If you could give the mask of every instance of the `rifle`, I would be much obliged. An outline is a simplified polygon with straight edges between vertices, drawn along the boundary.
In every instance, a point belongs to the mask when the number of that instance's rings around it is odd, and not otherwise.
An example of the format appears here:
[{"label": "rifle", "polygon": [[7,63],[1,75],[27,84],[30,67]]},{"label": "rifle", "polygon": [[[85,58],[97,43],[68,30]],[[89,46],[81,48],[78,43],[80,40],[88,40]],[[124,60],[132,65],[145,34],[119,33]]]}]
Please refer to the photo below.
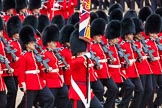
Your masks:
[{"label": "rifle", "polygon": [[154,57],[152,53],[156,51],[152,50],[149,50],[149,48],[146,43],[143,37],[142,36],[141,42],[143,45],[143,51],[149,55],[149,59],[147,60],[152,61],[154,61]]},{"label": "rifle", "polygon": [[64,58],[64,57],[61,56],[58,51],[62,49],[58,48],[55,48],[53,51],[58,60],[61,60],[65,66],[65,68],[68,68],[68,65]]},{"label": "rifle", "polygon": [[139,58],[137,60],[139,61],[137,62],[141,62],[143,58],[142,54],[141,53],[140,49],[138,49],[136,45],[135,45],[133,40],[132,39],[131,44],[133,51],[134,51],[138,54]]},{"label": "rifle", "polygon": [[35,48],[41,50],[39,51],[43,52],[43,50],[41,46],[37,44],[39,43],[35,42]]},{"label": "rifle", "polygon": [[47,64],[50,60],[49,59],[43,60],[42,56],[40,55],[36,49],[33,50],[35,51],[33,51],[35,55],[35,60],[36,58],[37,62],[42,63],[45,68],[45,72],[47,73],[49,69],[49,65]]},{"label": "rifle", "polygon": [[96,67],[100,67],[100,62],[99,64],[100,57],[96,57],[95,54],[96,53],[92,51],[92,50],[90,50],[91,58],[94,62],[95,60],[95,63]]},{"label": "rifle", "polygon": [[130,62],[128,58],[130,56],[129,52],[128,54],[125,54],[124,50],[121,48],[119,44],[115,44],[116,48],[118,49],[118,53],[120,58],[124,58],[124,60],[125,60],[127,65],[124,67],[129,67],[127,66],[131,63]]},{"label": "rifle", "polygon": [[156,38],[155,41],[159,50],[162,51],[162,44],[160,43],[160,39],[158,38]]},{"label": "rifle", "polygon": [[113,54],[113,51],[112,53],[104,43],[105,42],[101,41],[100,44],[101,45],[104,52],[104,53],[109,55],[110,59],[110,61],[108,61],[110,65],[111,64],[113,63],[111,62],[115,60],[112,54]]},{"label": "rifle", "polygon": [[9,65],[10,61],[9,63],[8,59],[0,54],[0,62],[4,64],[5,64],[5,65],[8,70],[7,72],[9,72],[10,69],[11,71],[11,67]]},{"label": "rifle", "polygon": [[15,52],[18,50],[14,49],[11,49],[11,47],[4,37],[1,37],[1,39],[5,46],[5,49],[6,53],[11,54],[12,58],[12,61],[15,62],[16,61],[16,57],[17,57],[15,54]]}]

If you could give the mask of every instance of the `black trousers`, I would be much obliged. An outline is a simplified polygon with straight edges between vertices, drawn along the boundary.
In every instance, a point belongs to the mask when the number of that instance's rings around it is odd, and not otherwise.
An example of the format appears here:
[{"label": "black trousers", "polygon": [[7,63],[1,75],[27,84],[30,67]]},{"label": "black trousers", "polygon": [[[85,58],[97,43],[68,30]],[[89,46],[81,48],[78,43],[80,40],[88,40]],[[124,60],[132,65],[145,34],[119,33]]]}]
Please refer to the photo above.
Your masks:
[{"label": "black trousers", "polygon": [[52,88],[54,89],[50,88],[50,90],[55,98],[54,103],[54,104],[53,108],[54,108],[55,105],[57,108],[68,108],[69,101],[68,96],[68,89],[66,85],[62,86],[64,87],[58,88]]},{"label": "black trousers", "polygon": [[23,101],[21,106],[20,104],[18,108],[32,108],[33,105],[36,98],[39,97],[41,105],[41,108],[53,108],[54,102],[54,98],[51,92],[48,87],[46,87],[41,90],[27,90],[26,94],[25,92],[22,102]]},{"label": "black trousers", "polygon": [[104,105],[104,108],[114,108],[115,102],[115,100],[117,96],[118,92],[118,88],[116,84],[112,78],[108,78],[110,79],[100,79],[103,85],[107,87],[106,96],[106,101]]},{"label": "black trousers", "polygon": [[142,102],[140,106],[140,108],[146,108],[147,105],[150,106],[149,104],[153,103],[152,102],[153,88],[152,75],[140,75],[140,78],[143,86],[144,92],[144,94],[142,98]]},{"label": "black trousers", "polygon": [[98,98],[100,102],[104,102],[103,96],[104,94],[104,88],[100,80],[98,79],[97,81],[93,82],[91,82],[91,87],[93,91],[93,92],[97,98]]},{"label": "black trousers", "polygon": [[4,81],[7,87],[7,107],[5,108],[15,108],[16,99],[17,93],[15,81],[13,76],[6,76],[8,77],[4,77]]},{"label": "black trousers", "polygon": [[140,105],[142,101],[142,97],[144,93],[144,91],[141,80],[139,79],[141,78],[130,78],[130,79],[134,85],[135,86],[134,95],[134,96],[130,105],[130,108],[140,108]]},{"label": "black trousers", "polygon": [[[70,107],[68,108],[85,108],[81,100],[76,101],[78,100],[70,100]],[[98,97],[93,96],[95,97],[91,100],[90,104],[90,108],[103,108],[103,107],[97,98]],[[77,107],[74,107],[75,101],[77,105]],[[108,108],[108,107],[107,106],[107,108]]]},{"label": "black trousers", "polygon": [[6,108],[7,104],[7,96],[5,91],[1,91],[0,94],[0,108]]},{"label": "black trousers", "polygon": [[157,95],[157,97],[155,99],[154,104],[160,106],[162,103],[162,75],[153,75],[153,80],[154,84],[153,82],[154,86],[154,89],[156,89]]},{"label": "black trousers", "polygon": [[126,79],[128,80],[124,80],[123,83],[118,84],[118,86],[122,87],[123,91],[124,90],[122,95],[122,99],[119,105],[118,106],[118,107],[123,108],[128,108],[128,106],[130,102],[131,98],[132,100],[132,95],[135,88],[134,84],[132,83],[130,79]]}]

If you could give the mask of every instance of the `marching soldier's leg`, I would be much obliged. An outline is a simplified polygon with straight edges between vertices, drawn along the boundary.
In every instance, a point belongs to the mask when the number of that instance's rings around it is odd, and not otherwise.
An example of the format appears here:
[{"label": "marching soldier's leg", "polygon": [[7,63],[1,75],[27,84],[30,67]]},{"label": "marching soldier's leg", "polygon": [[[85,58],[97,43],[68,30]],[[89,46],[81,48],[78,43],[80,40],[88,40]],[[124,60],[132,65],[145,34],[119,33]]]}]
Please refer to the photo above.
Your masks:
[{"label": "marching soldier's leg", "polygon": [[11,76],[6,76],[8,77],[4,77],[5,84],[6,84],[8,92],[7,90],[7,107],[5,108],[15,108],[16,96],[17,93],[16,88],[15,82],[13,77]]},{"label": "marching soldier's leg", "polygon": [[158,75],[157,78],[157,83],[159,88],[157,90],[157,96],[154,102],[155,108],[159,108],[157,107],[162,105],[162,75]]},{"label": "marching soldier's leg", "polygon": [[57,108],[68,108],[69,101],[68,96],[68,89],[66,85],[65,84],[62,88],[58,89],[58,97],[57,95],[58,99],[57,104]]},{"label": "marching soldier's leg", "polygon": [[91,108],[103,108],[102,104],[100,102],[96,96],[93,96],[95,97],[91,100],[90,107]]},{"label": "marching soldier's leg", "polygon": [[39,94],[38,97],[39,95],[41,106],[42,104],[41,108],[53,108],[54,104],[54,97],[48,87],[47,87],[43,88],[43,89],[39,91]]},{"label": "marching soldier's leg", "polygon": [[1,91],[0,94],[0,108],[6,108],[7,104],[7,100],[6,91]]},{"label": "marching soldier's leg", "polygon": [[32,108],[33,105],[35,100],[38,93],[37,89],[36,91],[30,90],[28,90],[25,94],[23,98],[24,100],[24,107],[22,108]]},{"label": "marching soldier's leg", "polygon": [[143,6],[143,4],[144,0],[139,0],[140,4],[140,10]]},{"label": "marching soldier's leg", "polygon": [[106,86],[108,89],[107,93],[106,91],[107,95],[106,93],[106,99],[107,97],[105,104],[104,103],[104,108],[113,108],[114,106],[115,100],[117,96],[118,92],[118,88],[116,84],[115,83],[112,78],[108,78],[110,79],[102,79],[101,81],[105,87]]},{"label": "marching soldier's leg", "polygon": [[145,0],[145,6],[151,6],[149,0]]},{"label": "marching soldier's leg", "polygon": [[141,75],[140,77],[144,90],[144,96],[143,94],[142,102],[140,108],[146,108],[146,107],[148,103],[152,103],[153,88],[152,77],[152,75]]},{"label": "marching soldier's leg", "polygon": [[93,82],[91,82],[91,87],[93,91],[93,92],[97,98],[98,98],[100,102],[104,102],[103,96],[104,92],[104,88],[100,80],[98,79],[97,81]]},{"label": "marching soldier's leg", "polygon": [[115,3],[115,0],[110,0],[110,6]]},{"label": "marching soldier's leg", "polygon": [[129,103],[132,97],[133,89],[134,91],[135,87],[133,83],[132,83],[130,79],[128,79],[124,81],[122,85],[122,86],[124,89],[125,90],[124,95],[122,98],[122,100],[118,106],[118,108],[128,108]]},{"label": "marching soldier's leg", "polygon": [[135,0],[131,0],[130,3],[130,9],[135,9]]},{"label": "marching soldier's leg", "polygon": [[135,86],[134,96],[131,104],[130,103],[130,108],[139,108],[142,100],[143,93],[144,93],[142,84],[140,78],[131,78],[131,80]]}]

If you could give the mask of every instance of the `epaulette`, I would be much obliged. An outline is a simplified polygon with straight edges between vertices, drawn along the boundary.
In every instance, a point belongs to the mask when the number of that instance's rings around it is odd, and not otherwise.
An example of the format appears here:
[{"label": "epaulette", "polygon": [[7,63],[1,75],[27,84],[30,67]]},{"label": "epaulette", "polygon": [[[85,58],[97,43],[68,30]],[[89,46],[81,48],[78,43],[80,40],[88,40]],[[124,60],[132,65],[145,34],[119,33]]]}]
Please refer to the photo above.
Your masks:
[{"label": "epaulette", "polygon": [[25,50],[20,54],[24,55],[28,52]]},{"label": "epaulette", "polygon": [[145,42],[147,43],[149,40],[150,39],[146,39]]},{"label": "epaulette", "polygon": [[123,41],[118,44],[123,45],[125,44],[125,41]]}]

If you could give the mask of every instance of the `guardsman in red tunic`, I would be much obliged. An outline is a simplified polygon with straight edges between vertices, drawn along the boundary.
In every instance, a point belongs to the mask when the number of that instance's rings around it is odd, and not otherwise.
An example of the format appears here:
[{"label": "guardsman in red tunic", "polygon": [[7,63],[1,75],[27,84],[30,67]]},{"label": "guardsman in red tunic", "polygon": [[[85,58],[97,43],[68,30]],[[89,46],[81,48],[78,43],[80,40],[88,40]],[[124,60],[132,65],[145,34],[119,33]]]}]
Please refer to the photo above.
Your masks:
[{"label": "guardsman in red tunic", "polygon": [[[72,55],[70,47],[70,41],[69,43],[70,39],[70,36],[71,34],[74,30],[74,26],[72,25],[66,25],[61,29],[60,34],[60,42],[62,45],[61,49],[62,49],[60,52],[60,53],[64,58],[66,62],[70,65],[72,57]],[[69,88],[71,84],[70,80],[71,78],[71,69],[69,66],[69,69],[65,69],[63,70],[64,72],[63,71],[65,83],[68,87]]]},{"label": "guardsman in red tunic", "polygon": [[[16,103],[16,99],[18,88],[18,84],[17,77],[20,70],[19,69],[20,64],[19,63],[19,58],[22,52],[21,47],[21,46],[18,40],[19,40],[19,32],[21,28],[21,21],[19,17],[20,16],[13,16],[8,20],[7,24],[7,28],[6,26],[8,35],[9,39],[10,37],[9,43],[11,47],[11,49],[17,51],[13,54],[15,54],[15,57],[14,57],[10,54],[5,53],[7,54],[7,58],[9,59],[11,68],[15,69],[14,70],[13,76],[9,76],[8,74],[4,74],[4,76],[5,82],[7,86],[8,92],[12,93],[11,95],[10,93],[10,98],[8,98],[8,102],[13,102],[8,104],[10,105],[7,105],[11,107],[12,104],[12,108],[14,108]],[[10,79],[13,78],[14,80],[13,85],[12,85],[10,84],[12,83],[7,80]],[[13,101],[10,101],[11,100]]]},{"label": "guardsman in red tunic", "polygon": [[116,97],[118,92],[118,88],[111,76],[111,75],[108,69],[108,60],[106,54],[105,54],[101,44],[100,44],[102,40],[102,36],[104,35],[105,26],[106,24],[104,20],[100,18],[96,19],[92,22],[91,27],[91,34],[93,41],[92,39],[91,50],[95,53],[96,53],[95,55],[101,58],[100,59],[99,61],[102,67],[101,69],[97,70],[96,70],[98,77],[101,81],[103,85],[107,87],[108,90],[106,94],[106,101],[104,105],[104,108],[113,108],[114,106]]},{"label": "guardsman in red tunic", "polygon": [[131,80],[135,87],[134,93],[134,97],[130,105],[130,108],[140,108],[140,105],[142,101],[143,92],[143,88],[139,75],[137,67],[135,62],[137,61],[137,57],[136,59],[132,48],[132,43],[131,43],[133,40],[133,35],[135,32],[135,25],[132,19],[128,18],[124,18],[121,22],[121,36],[123,40],[120,44],[121,48],[126,51],[125,52],[126,54],[130,54],[129,58],[128,56],[129,62],[130,63],[125,63],[125,61],[122,57],[121,61],[124,66],[125,64],[125,67],[122,67],[122,71],[125,72],[128,77]]},{"label": "guardsman in red tunic", "polygon": [[16,5],[15,6],[15,7],[17,14],[20,18],[22,22],[23,22],[23,21],[28,14],[27,11],[27,0],[15,0]]},{"label": "guardsman in red tunic", "polygon": [[71,35],[70,40],[71,49],[73,57],[71,63],[70,68],[71,66],[71,85],[69,91],[69,97],[71,100],[72,106],[70,107],[77,108],[83,108],[83,107],[87,108],[91,107],[92,108],[103,108],[101,104],[97,98],[94,95],[90,89],[89,69],[88,69],[90,65],[90,57],[88,55],[90,54],[86,54],[86,50],[87,44],[85,41],[79,39],[79,30],[77,29],[75,29]]},{"label": "guardsman in red tunic", "polygon": [[29,0],[29,7],[28,7],[31,13],[29,13],[35,16],[38,17],[40,14],[41,2],[42,4],[41,0]]},{"label": "guardsman in red tunic", "polygon": [[59,64],[58,63],[59,61],[55,55],[54,51],[56,48],[56,42],[59,41],[59,31],[57,26],[55,25],[48,25],[44,30],[42,36],[43,44],[46,48],[46,49],[43,53],[45,61],[47,59],[49,59],[49,62],[47,63],[49,67],[49,70],[46,74],[44,71],[43,77],[46,82],[47,87],[49,88],[52,93],[54,97],[57,97],[54,102],[55,103],[55,107],[60,108],[67,108],[68,106],[68,89],[66,85],[65,85],[63,80],[62,80],[59,68]]},{"label": "guardsman in red tunic", "polygon": [[35,47],[35,43],[36,39],[34,37],[34,31],[32,27],[30,26],[24,26],[21,30],[19,36],[20,34],[20,42],[23,44],[21,44],[24,51],[22,55],[20,56],[19,63],[22,65],[18,68],[21,70],[18,75],[18,79],[20,88],[25,94],[25,99],[24,97],[26,103],[24,107],[31,108],[32,108],[34,102],[37,96],[38,96],[40,100],[43,104],[41,104],[41,107],[46,108],[53,108],[53,104],[54,98],[51,92],[48,87],[47,87],[43,81],[42,77],[40,76],[41,68],[41,64],[38,63],[35,57],[37,56],[34,53]]},{"label": "guardsman in red tunic", "polygon": [[[152,75],[153,73],[151,68],[149,62],[152,62],[153,56],[152,58],[153,52],[151,52],[148,47],[146,43],[145,44],[145,39],[143,38],[145,38],[142,34],[142,33],[144,30],[144,28],[142,22],[139,18],[133,18],[134,23],[135,25],[136,31],[134,35],[134,39],[136,47],[141,50],[138,51],[141,53],[138,54],[135,50],[134,52],[135,56],[135,58],[139,58],[139,61],[136,61],[136,64],[140,77],[144,90],[144,94],[142,100],[141,106],[139,107],[144,108],[146,108],[147,104],[152,102],[152,97],[151,99],[153,92],[153,88]],[[141,57],[141,59],[139,55],[139,54],[143,55]],[[148,49],[146,49],[147,47]]]},{"label": "guardsman in red tunic", "polygon": [[[145,27],[145,31],[146,35],[149,35],[150,37],[150,38],[146,40],[146,44],[149,46],[150,50],[154,50],[153,57],[154,55],[154,61],[150,62],[150,64],[153,74],[153,84],[154,90],[157,90],[157,97],[155,99],[154,104],[154,108],[158,108],[162,103],[162,69],[161,65],[160,60],[159,50],[157,45],[159,45],[155,42],[157,42],[156,39],[158,39],[158,33],[160,32],[161,28],[161,23],[162,25],[161,18],[160,16],[156,14],[153,14],[149,16],[146,21]],[[156,87],[158,86],[159,88]]]},{"label": "guardsman in red tunic", "polygon": [[12,16],[16,14],[15,5],[15,0],[3,0],[3,12],[7,13],[3,16],[3,17],[5,24],[7,23],[8,19]]},{"label": "guardsman in red tunic", "polygon": [[[108,25],[106,31],[106,38],[108,39],[109,43],[109,50],[113,52],[113,54],[112,54],[115,59],[115,61],[111,63],[113,64],[108,64],[109,70],[111,74],[113,79],[117,85],[122,87],[123,89],[124,87],[126,92],[123,94],[122,99],[120,103],[119,105],[118,103],[118,108],[127,108],[129,105],[130,99],[131,101],[133,91],[134,89],[134,85],[129,78],[128,80],[127,77],[121,70],[121,66],[122,66],[120,61],[120,57],[118,53],[119,50],[117,49],[116,44],[120,45],[118,43],[118,39],[120,35],[120,22],[116,20],[112,20]],[[110,58],[109,56],[108,58]]]}]

